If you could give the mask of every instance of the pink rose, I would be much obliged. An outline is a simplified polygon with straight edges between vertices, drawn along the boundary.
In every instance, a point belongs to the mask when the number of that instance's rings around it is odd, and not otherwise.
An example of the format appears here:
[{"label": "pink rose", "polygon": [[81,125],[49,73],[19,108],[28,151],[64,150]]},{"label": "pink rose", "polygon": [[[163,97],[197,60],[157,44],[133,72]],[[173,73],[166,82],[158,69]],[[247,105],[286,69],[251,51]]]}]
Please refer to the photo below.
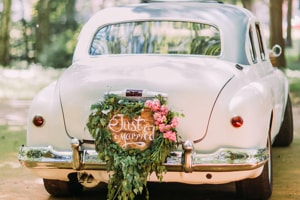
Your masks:
[{"label": "pink rose", "polygon": [[148,100],[145,102],[145,106],[151,109],[152,105],[152,101],[150,100]]},{"label": "pink rose", "polygon": [[159,129],[161,133],[163,133],[167,131],[170,131],[171,129],[171,125],[165,125],[164,123],[160,123],[162,124],[159,124]]},{"label": "pink rose", "polygon": [[176,128],[178,124],[178,118],[176,117],[174,117],[171,122],[171,126],[172,128]]},{"label": "pink rose", "polygon": [[164,133],[163,137],[171,141],[176,141],[176,133],[172,131],[166,131],[168,132]]},{"label": "pink rose", "polygon": [[159,129],[162,134],[165,130],[165,124],[161,123],[163,124],[159,124]]},{"label": "pink rose", "polygon": [[166,105],[163,105],[160,107],[160,111],[165,115],[167,115],[169,110],[168,111],[168,107]]},{"label": "pink rose", "polygon": [[151,110],[155,112],[155,111],[159,111],[161,106],[160,101],[158,99],[154,99],[152,102]]},{"label": "pink rose", "polygon": [[155,112],[157,113],[154,113],[153,117],[155,121],[156,126],[157,125],[161,123],[164,123],[166,120],[166,116],[159,112]]},{"label": "pink rose", "polygon": [[171,125],[166,125],[165,128],[165,130],[170,130],[171,129]]},{"label": "pink rose", "polygon": [[171,133],[167,132],[163,134],[163,137],[167,139],[169,138],[170,134]]}]

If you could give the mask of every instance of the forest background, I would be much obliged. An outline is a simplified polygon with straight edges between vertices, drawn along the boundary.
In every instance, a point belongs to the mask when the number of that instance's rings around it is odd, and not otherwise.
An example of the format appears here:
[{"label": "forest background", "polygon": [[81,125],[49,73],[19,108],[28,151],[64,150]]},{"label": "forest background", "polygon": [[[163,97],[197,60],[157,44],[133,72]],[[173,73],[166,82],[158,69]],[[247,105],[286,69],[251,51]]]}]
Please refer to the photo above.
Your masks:
[{"label": "forest background", "polygon": [[[45,67],[62,68],[68,67],[71,64],[73,51],[75,47],[78,35],[83,24],[97,11],[107,7],[125,4],[142,3],[147,0],[44,0],[0,0],[0,66],[5,67],[13,67],[17,66],[21,68],[27,67],[34,63],[38,63]],[[275,44],[279,44],[283,49],[283,54],[277,60],[278,66],[283,67],[287,67],[285,48],[293,46],[293,38],[292,29],[296,27],[299,22],[299,10],[300,0],[223,0],[223,2],[242,6],[250,10],[260,18],[266,30],[270,49]],[[296,61],[299,61],[300,55],[298,55]]]}]

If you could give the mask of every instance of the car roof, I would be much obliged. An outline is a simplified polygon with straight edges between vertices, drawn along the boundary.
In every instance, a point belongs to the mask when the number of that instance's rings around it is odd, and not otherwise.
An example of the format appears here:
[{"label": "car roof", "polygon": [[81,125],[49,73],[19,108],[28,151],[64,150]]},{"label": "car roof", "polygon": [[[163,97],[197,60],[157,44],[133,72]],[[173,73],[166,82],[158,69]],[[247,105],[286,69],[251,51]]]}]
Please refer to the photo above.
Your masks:
[{"label": "car roof", "polygon": [[212,3],[207,3],[191,1],[165,1],[158,1],[160,2],[150,3],[133,4],[115,7],[107,8],[103,10],[98,12],[94,17],[101,19],[100,16],[109,16],[109,18],[105,17],[105,21],[110,22],[115,22],[127,20],[134,20],[139,19],[150,18],[154,19],[156,18],[160,19],[164,18],[168,19],[173,18],[171,19],[191,20],[196,21],[201,20],[201,21],[205,20],[210,23],[214,23],[218,25],[223,25],[225,20],[227,24],[237,24],[244,25],[239,22],[246,22],[253,15],[245,9],[234,6],[228,4]]},{"label": "car roof", "polygon": [[222,52],[222,56],[227,60],[242,64],[248,64],[248,60],[246,56],[245,47],[245,39],[248,29],[250,21],[255,18],[249,11],[243,8],[227,4],[215,3],[209,3],[190,1],[162,1],[160,2],[150,3],[132,4],[108,8],[98,11],[88,22],[83,29],[83,34],[94,34],[102,26],[109,24],[129,21],[146,20],[178,20],[191,21],[211,24],[220,29],[223,50],[227,48],[227,51]]}]

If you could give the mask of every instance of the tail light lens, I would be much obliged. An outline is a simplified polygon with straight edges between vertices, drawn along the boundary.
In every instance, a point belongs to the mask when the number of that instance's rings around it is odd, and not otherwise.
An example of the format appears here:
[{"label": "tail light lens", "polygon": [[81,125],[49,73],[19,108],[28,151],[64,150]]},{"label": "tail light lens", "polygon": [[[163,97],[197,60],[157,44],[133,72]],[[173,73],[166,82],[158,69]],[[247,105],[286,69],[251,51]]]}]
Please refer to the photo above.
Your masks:
[{"label": "tail light lens", "polygon": [[43,117],[44,116],[39,115],[35,115],[33,118],[32,123],[33,121],[33,123],[36,127],[40,127],[44,125],[45,121]]},{"label": "tail light lens", "polygon": [[241,116],[235,116],[231,118],[231,123],[233,127],[238,128],[242,126],[243,124],[243,120]]}]

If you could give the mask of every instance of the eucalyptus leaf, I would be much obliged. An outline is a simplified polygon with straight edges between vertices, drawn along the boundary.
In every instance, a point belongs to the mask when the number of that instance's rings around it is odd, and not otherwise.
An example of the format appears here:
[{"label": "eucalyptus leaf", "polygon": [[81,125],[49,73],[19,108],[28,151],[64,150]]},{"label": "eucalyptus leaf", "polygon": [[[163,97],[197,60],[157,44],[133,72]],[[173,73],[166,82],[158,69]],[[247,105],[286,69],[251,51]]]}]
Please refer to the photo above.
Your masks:
[{"label": "eucalyptus leaf", "polygon": [[106,109],[101,111],[104,115],[106,115],[112,111],[113,107],[114,106],[108,105],[110,106]]},{"label": "eucalyptus leaf", "polygon": [[100,121],[100,123],[102,127],[106,126],[106,119],[105,118],[101,118]]}]

